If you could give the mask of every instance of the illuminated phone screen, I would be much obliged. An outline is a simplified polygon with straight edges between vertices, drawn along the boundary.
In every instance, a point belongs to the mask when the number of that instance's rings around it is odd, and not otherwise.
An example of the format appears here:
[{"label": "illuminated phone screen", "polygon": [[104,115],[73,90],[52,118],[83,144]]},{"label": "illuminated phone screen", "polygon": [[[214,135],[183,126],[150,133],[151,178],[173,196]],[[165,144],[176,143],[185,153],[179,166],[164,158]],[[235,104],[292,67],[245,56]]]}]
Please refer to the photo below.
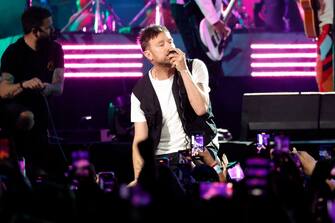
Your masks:
[{"label": "illuminated phone screen", "polygon": [[236,163],[233,167],[227,169],[227,171],[229,175],[229,176],[232,180],[239,181],[243,179],[244,178],[244,174],[243,170],[240,165],[240,163]]},{"label": "illuminated phone screen", "polygon": [[204,136],[201,134],[195,134],[191,136],[192,150],[192,156],[197,156],[195,155],[199,152],[203,152],[204,150]]},{"label": "illuminated phone screen", "polygon": [[200,196],[202,199],[209,200],[212,198],[217,197],[231,198],[233,194],[233,188],[231,183],[226,184],[228,183],[214,182],[200,182],[199,188]]}]

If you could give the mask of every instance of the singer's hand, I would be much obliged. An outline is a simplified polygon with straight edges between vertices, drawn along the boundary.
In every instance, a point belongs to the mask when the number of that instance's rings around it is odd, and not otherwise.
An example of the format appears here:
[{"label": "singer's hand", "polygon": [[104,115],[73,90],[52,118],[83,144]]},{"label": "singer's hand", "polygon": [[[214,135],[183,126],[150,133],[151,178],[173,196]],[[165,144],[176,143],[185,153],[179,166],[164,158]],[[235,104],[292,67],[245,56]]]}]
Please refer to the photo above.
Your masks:
[{"label": "singer's hand", "polygon": [[172,66],[173,67],[175,68],[180,72],[187,69],[186,58],[185,53],[181,51],[181,50],[177,48],[173,48],[172,50],[171,48],[171,53],[168,54],[168,59],[169,59]]},{"label": "singer's hand", "polygon": [[24,89],[29,89],[36,90],[43,89],[44,87],[44,86],[41,80],[40,79],[35,77],[36,78],[33,78],[29,80],[22,82],[22,85]]}]

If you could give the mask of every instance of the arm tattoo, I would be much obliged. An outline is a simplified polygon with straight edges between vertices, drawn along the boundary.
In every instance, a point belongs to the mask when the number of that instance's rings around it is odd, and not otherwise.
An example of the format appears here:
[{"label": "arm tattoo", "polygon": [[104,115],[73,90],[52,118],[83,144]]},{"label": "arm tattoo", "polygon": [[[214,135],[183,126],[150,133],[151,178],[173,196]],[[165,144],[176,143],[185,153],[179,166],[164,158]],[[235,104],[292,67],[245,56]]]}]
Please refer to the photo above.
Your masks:
[{"label": "arm tattoo", "polygon": [[60,68],[56,68],[53,74],[53,78],[52,82],[55,83],[62,83],[64,80],[64,69]]},{"label": "arm tattoo", "polygon": [[12,84],[14,83],[14,76],[9,73],[4,73],[6,72],[2,73],[2,80],[6,81]]}]

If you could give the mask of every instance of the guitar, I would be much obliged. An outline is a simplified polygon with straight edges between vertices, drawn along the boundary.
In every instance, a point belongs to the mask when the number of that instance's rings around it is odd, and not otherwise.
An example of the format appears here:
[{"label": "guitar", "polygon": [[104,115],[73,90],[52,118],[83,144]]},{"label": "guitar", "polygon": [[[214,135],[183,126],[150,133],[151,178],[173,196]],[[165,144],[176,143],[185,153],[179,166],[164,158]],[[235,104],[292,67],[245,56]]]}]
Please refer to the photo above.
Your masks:
[{"label": "guitar", "polygon": [[[213,26],[205,19],[207,18],[203,18],[200,23],[199,28],[200,40],[201,38],[202,43],[206,46],[208,50],[206,53],[209,58],[214,61],[220,61],[223,57],[224,53],[223,52],[224,47],[224,43],[227,38],[230,35],[231,31],[230,29],[228,34],[224,39],[221,35],[221,34],[217,33]],[[236,0],[231,0],[228,5],[224,12],[222,14],[222,20],[225,24],[230,14],[231,13]]]},{"label": "guitar", "polygon": [[319,33],[318,21],[316,5],[317,4],[316,1],[318,0],[300,0],[301,5],[304,11],[304,28],[306,36],[310,38],[314,38],[318,37]]}]

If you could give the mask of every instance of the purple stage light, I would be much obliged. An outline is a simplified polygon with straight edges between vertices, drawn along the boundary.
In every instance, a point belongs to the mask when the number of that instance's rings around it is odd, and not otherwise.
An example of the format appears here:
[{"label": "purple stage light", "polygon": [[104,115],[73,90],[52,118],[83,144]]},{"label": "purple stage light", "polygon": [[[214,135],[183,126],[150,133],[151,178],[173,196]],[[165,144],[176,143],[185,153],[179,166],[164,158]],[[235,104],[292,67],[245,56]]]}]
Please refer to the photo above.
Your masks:
[{"label": "purple stage light", "polygon": [[91,78],[95,77],[96,78],[115,77],[139,77],[143,76],[143,73],[141,72],[65,72],[65,77],[68,78]]},{"label": "purple stage light", "polygon": [[263,43],[265,44],[257,43],[258,44],[253,43],[250,45],[251,51],[251,56],[250,54],[251,61],[250,65],[251,69],[251,76],[256,77],[273,77],[306,76],[315,76],[316,74],[315,70],[317,53],[316,52],[316,44],[299,44],[279,43],[281,44],[273,43]]},{"label": "purple stage light", "polygon": [[141,47],[137,44],[74,44],[64,43],[62,47],[64,51],[65,69],[65,78],[111,78],[115,77],[119,78],[134,77],[139,77],[143,76],[143,56],[141,51]]}]

